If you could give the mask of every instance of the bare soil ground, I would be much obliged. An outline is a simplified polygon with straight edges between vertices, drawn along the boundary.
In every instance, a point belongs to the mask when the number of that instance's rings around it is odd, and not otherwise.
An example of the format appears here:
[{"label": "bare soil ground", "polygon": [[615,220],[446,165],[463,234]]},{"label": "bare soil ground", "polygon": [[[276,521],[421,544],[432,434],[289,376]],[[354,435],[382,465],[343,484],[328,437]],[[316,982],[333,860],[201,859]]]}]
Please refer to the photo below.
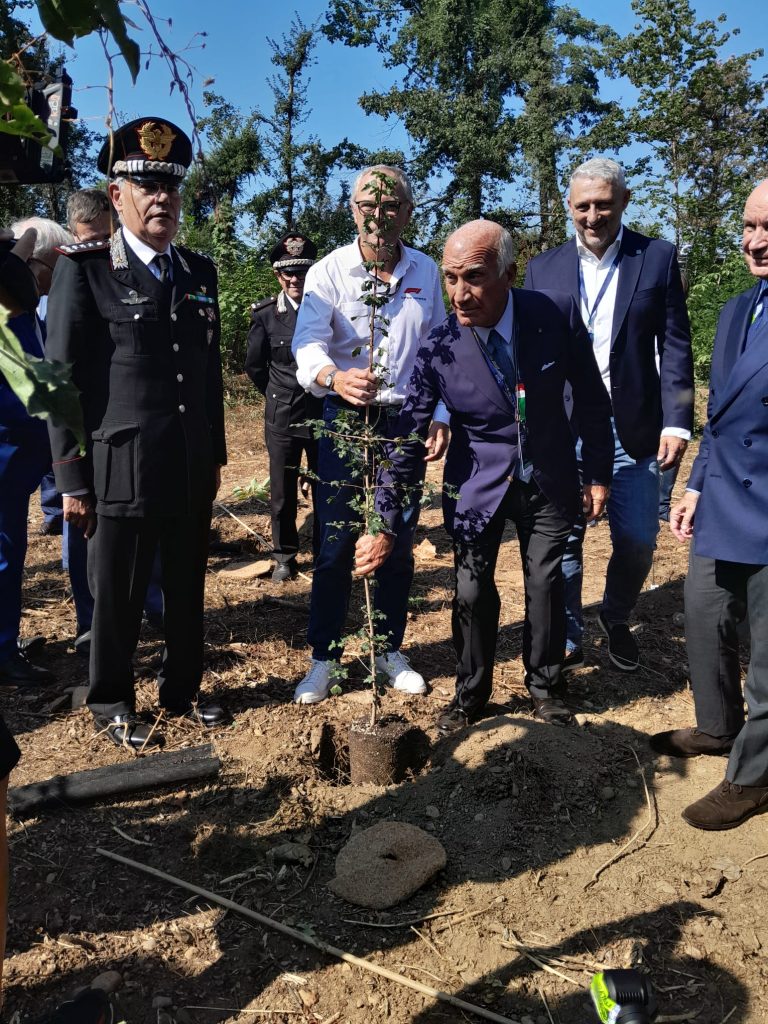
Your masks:
[{"label": "bare soil ground", "polygon": [[[526,1024],[593,1020],[584,992],[594,969],[640,965],[658,988],[663,1020],[762,1024],[766,1020],[768,817],[757,817],[734,832],[705,834],[684,825],[679,812],[723,777],[723,759],[652,759],[647,734],[693,722],[681,614],[686,552],[662,529],[652,578],[635,614],[645,667],[631,676],[612,671],[593,615],[588,624],[587,665],[573,676],[572,696],[581,724],[567,731],[533,721],[521,681],[522,584],[516,543],[503,546],[497,577],[503,603],[494,699],[488,718],[457,740],[435,743],[427,770],[395,787],[352,787],[322,771],[314,752],[322,722],[343,730],[364,708],[363,670],[354,665],[343,695],[308,708],[291,704],[292,689],[305,670],[309,576],[282,585],[221,574],[231,556],[211,557],[207,589],[207,691],[233,710],[232,724],[209,737],[190,724],[167,731],[169,748],[212,740],[223,762],[220,777],[205,784],[75,808],[65,807],[11,825],[11,880],[6,1013],[30,1021],[106,969],[120,971],[119,1014],[128,1022],[398,1022],[468,1021],[460,1011],[334,960],[97,854],[100,846],[163,869],[403,974]],[[86,682],[86,667],[70,648],[75,619],[61,567],[58,538],[38,537],[39,508],[33,507],[22,632],[49,638],[40,662],[58,673],[58,685],[46,693],[0,692],[0,708],[17,736],[24,756],[11,781],[16,785],[94,766],[126,764],[132,757],[97,737],[88,711],[50,708],[60,690]],[[345,904],[327,890],[337,852],[355,831],[391,818],[429,829],[447,848],[447,868],[408,902],[388,912],[369,912]],[[418,534],[436,548],[420,550],[405,649],[432,685],[426,699],[386,692],[383,709],[400,713],[430,732],[436,711],[453,693],[453,659],[449,620],[452,579],[450,547],[437,510],[426,511]],[[224,474],[223,501],[243,522],[265,537],[270,530],[264,504],[228,499],[234,487],[267,475],[259,407],[245,404],[229,411],[230,464]],[[607,525],[588,530],[585,602],[598,601],[609,547]],[[151,708],[160,637],[146,634],[136,659],[141,705]],[[242,526],[219,509],[217,533],[253,558],[260,545]],[[289,841],[310,847],[311,863],[282,863],[279,847]]]}]

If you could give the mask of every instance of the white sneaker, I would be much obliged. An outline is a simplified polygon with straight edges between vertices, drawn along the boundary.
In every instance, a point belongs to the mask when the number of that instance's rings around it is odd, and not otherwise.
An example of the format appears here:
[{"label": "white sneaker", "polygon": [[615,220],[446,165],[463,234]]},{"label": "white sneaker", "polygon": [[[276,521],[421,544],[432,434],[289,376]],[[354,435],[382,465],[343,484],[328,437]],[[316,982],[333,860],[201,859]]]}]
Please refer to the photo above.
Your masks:
[{"label": "white sneaker", "polygon": [[311,658],[311,665],[308,672],[297,686],[294,695],[294,702],[301,704],[316,704],[326,698],[333,683],[331,676],[331,671],[339,666],[336,661],[321,661]]},{"label": "white sneaker", "polygon": [[414,695],[419,695],[427,692],[427,687],[423,678],[419,673],[412,669],[407,658],[399,650],[384,655],[376,656],[376,668],[386,675],[393,688]]}]

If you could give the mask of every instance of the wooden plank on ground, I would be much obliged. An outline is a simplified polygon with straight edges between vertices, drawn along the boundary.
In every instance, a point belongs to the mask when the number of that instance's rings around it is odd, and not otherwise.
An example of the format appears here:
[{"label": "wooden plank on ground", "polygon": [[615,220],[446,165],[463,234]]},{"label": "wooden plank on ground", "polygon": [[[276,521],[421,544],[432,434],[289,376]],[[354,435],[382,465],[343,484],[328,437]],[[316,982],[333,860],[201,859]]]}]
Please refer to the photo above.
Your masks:
[{"label": "wooden plank on ground", "polygon": [[176,783],[206,778],[216,775],[220,769],[220,760],[213,753],[211,744],[139,757],[128,763],[122,762],[108,766],[53,777],[47,780],[9,789],[8,797],[9,810],[16,817],[25,817],[50,807],[58,807],[127,794]]}]

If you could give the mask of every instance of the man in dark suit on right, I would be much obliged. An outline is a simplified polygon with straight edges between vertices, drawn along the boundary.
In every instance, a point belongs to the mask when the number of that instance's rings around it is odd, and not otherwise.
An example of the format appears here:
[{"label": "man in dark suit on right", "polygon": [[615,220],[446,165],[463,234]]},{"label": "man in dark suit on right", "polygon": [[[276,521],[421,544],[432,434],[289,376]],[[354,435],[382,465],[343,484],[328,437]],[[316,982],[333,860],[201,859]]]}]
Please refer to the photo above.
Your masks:
[{"label": "man in dark suit on right", "polygon": [[[656,734],[650,742],[655,752],[681,757],[730,754],[724,780],[706,795],[683,810],[683,818],[689,825],[710,831],[734,828],[756,813],[768,810],[768,179],[756,186],[745,205],[742,248],[755,285],[726,303],[719,320],[712,356],[708,419],[685,494],[671,512],[670,527],[679,541],[693,540],[685,593],[687,646],[698,727]],[[748,615],[752,649],[745,690],[748,713],[745,724],[736,627]]]},{"label": "man in dark suit on right", "polygon": [[[578,166],[572,174],[568,202],[577,237],[529,261],[524,287],[568,292],[575,299],[592,340],[594,354],[612,404],[615,450],[611,496],[607,506],[612,546],[598,625],[607,636],[609,658],[616,668],[630,673],[640,666],[639,648],[627,624],[652,564],[658,530],[659,471],[679,464],[691,435],[693,407],[693,372],[689,325],[676,250],[670,243],[645,237],[622,226],[622,215],[630,199],[622,167],[613,160],[597,157]],[[566,584],[567,630],[565,671],[583,665],[581,591],[585,521],[581,519],[570,536],[562,566]],[[572,420],[579,430],[577,410]]]}]

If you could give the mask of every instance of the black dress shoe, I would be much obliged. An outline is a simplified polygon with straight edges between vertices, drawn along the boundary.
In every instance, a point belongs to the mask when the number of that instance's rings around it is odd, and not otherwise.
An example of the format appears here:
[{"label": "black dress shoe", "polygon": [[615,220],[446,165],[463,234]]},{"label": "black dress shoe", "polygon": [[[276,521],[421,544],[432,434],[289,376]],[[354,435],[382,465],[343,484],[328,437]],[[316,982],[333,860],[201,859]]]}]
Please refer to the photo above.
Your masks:
[{"label": "black dress shoe", "polygon": [[19,650],[24,656],[28,656],[36,651],[40,650],[47,642],[47,637],[40,635],[22,639],[20,636],[17,640],[17,646]]},{"label": "black dress shoe", "polygon": [[651,736],[649,742],[652,749],[656,753],[675,757],[688,758],[702,755],[721,756],[727,756],[731,751],[734,739],[719,739],[694,728],[687,728],[661,732]]},{"label": "black dress shoe", "polygon": [[57,517],[48,521],[44,521],[39,528],[39,534],[45,536],[60,536],[63,532],[63,517]]},{"label": "black dress shoe", "polygon": [[81,633],[75,638],[73,646],[76,654],[86,659],[90,658],[91,633],[90,629]]},{"label": "black dress shoe", "polygon": [[468,727],[475,719],[460,708],[453,704],[450,704],[438,714],[435,725],[439,734],[443,736],[448,736],[456,733]]},{"label": "black dress shoe", "polygon": [[597,621],[600,628],[608,639],[608,651],[609,659],[615,667],[624,672],[631,672],[637,670],[640,666],[640,657],[637,643],[627,624],[622,622],[610,626],[604,619],[602,613],[599,613]]},{"label": "black dress shoe", "polygon": [[47,686],[55,681],[55,676],[48,670],[34,665],[28,661],[24,654],[17,650],[8,658],[0,664],[0,685],[33,685]]},{"label": "black dress shoe", "polygon": [[166,709],[167,716],[171,718],[182,717],[198,723],[207,728],[213,728],[224,723],[227,718],[227,714],[221,706],[212,703],[203,705],[197,704],[183,710]]},{"label": "black dress shoe", "polygon": [[96,726],[118,746],[122,747],[126,746],[138,751],[144,751],[162,746],[163,739],[156,729],[153,733],[151,725],[143,721],[134,713],[127,713],[109,717],[94,715]]},{"label": "black dress shoe", "polygon": [[562,699],[558,697],[548,697],[542,698],[531,696],[534,714],[534,718],[549,724],[560,726],[565,726],[573,723],[573,715]]},{"label": "black dress shoe", "polygon": [[565,673],[584,666],[585,662],[583,649],[579,647],[566,652],[566,654],[561,664],[561,673]]},{"label": "black dress shoe", "polygon": [[285,562],[277,562],[271,576],[272,582],[283,582],[295,578],[298,574],[298,568],[295,560],[291,559]]}]

